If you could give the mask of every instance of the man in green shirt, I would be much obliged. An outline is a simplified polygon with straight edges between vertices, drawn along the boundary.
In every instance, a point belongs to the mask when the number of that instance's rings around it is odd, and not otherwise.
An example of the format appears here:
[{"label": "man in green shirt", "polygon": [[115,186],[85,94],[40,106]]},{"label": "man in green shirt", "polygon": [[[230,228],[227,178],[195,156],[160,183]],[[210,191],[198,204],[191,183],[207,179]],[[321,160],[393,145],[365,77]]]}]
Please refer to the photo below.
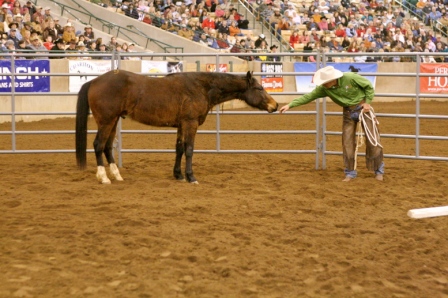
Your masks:
[{"label": "man in green shirt", "polygon": [[[334,102],[343,108],[343,121],[342,136],[345,179],[343,181],[347,182],[357,177],[357,172],[355,168],[356,134],[356,127],[359,121],[359,113],[363,112],[368,113],[371,109],[370,104],[374,97],[374,88],[369,80],[353,72],[347,72],[343,73],[330,66],[317,70],[312,80],[317,86],[313,91],[300,97],[295,99],[290,103],[279,110],[281,114],[292,108],[309,103],[314,100],[328,96]],[[366,163],[367,169],[375,172],[375,178],[382,182],[384,173],[383,152],[381,145],[371,144],[369,137],[366,146]],[[372,120],[368,117],[364,117],[368,129],[373,132],[373,125]],[[365,128],[363,124],[362,128],[365,133]],[[378,136],[377,144],[380,141]]]}]

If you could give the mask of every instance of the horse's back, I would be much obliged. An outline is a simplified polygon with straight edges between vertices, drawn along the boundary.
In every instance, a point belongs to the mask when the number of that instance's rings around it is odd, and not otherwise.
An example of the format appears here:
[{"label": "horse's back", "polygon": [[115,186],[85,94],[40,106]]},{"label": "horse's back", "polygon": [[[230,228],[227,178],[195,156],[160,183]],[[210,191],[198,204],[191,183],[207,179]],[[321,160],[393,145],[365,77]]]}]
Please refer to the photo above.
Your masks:
[{"label": "horse's back", "polygon": [[115,70],[106,73],[93,80],[89,92],[89,104],[94,115],[100,115],[106,121],[111,121],[117,117],[128,115],[135,120],[149,125],[158,126],[178,126],[179,121],[185,117],[193,118],[201,118],[201,123],[203,122],[202,118],[208,111],[206,92],[202,85],[198,84],[197,77],[189,75],[181,74],[170,75],[162,78],[154,78],[122,70]]},{"label": "horse's back", "polygon": [[91,90],[88,95],[103,97],[116,98],[120,98],[124,94],[128,93],[129,91],[134,92],[134,87],[140,84],[144,84],[145,77],[128,71],[118,70],[114,70],[106,73],[98,77],[91,82]]},{"label": "horse's back", "polygon": [[198,81],[193,77],[187,73],[177,73],[159,78],[147,77],[147,84],[143,88],[142,92],[147,95],[139,101],[135,108],[131,117],[140,122],[155,126],[166,126],[177,127],[182,120],[197,120],[202,124],[208,112],[208,104],[207,89]]},{"label": "horse's back", "polygon": [[112,93],[112,91],[116,92],[128,87],[133,83],[140,83],[145,77],[141,75],[132,72],[121,70],[112,70],[98,77],[92,81],[92,85],[98,90],[104,91],[106,89],[111,91],[106,93]]}]

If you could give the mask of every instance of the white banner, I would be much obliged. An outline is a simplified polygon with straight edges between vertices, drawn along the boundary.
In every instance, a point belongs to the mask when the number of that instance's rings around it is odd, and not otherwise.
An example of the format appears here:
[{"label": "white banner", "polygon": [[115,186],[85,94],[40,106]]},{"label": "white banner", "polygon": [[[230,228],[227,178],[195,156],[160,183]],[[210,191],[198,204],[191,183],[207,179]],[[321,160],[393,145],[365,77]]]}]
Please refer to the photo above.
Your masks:
[{"label": "white banner", "polygon": [[183,70],[183,62],[174,62],[160,61],[156,61],[142,60],[141,63],[141,72],[144,73],[167,73],[182,72]]},{"label": "white banner", "polygon": [[69,92],[78,92],[83,84],[97,77],[95,76],[89,76],[88,73],[105,73],[111,70],[111,60],[103,60],[105,61],[97,60],[69,60],[69,74],[79,73],[79,76],[70,76],[69,81]]},{"label": "white banner", "polygon": [[[69,60],[69,74],[79,74],[79,76],[70,76],[69,81],[69,92],[78,92],[83,84],[97,77],[95,76],[90,76],[87,74],[94,73],[99,73],[103,74],[111,70],[111,60]],[[141,60],[141,73],[166,73],[183,72],[183,62],[152,61],[146,60]]]}]

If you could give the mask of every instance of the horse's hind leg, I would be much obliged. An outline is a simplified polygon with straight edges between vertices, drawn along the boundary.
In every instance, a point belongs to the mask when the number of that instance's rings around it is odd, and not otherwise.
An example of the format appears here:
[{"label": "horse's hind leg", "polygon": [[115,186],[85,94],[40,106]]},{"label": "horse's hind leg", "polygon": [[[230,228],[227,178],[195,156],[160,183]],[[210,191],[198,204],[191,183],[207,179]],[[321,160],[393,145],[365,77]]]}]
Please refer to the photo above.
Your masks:
[{"label": "horse's hind leg", "polygon": [[[96,176],[99,182],[103,184],[110,184],[111,182],[107,176],[106,171],[104,165],[102,154],[105,153],[106,143],[110,140],[111,132],[116,125],[113,123],[108,125],[99,125],[97,134],[93,144],[97,163],[97,172]],[[112,142],[114,136],[112,134]]]},{"label": "horse's hind leg", "polygon": [[116,134],[116,130],[118,122],[118,120],[117,120],[110,134],[109,138],[106,143],[104,150],[104,153],[110,167],[110,174],[118,181],[123,181],[123,179],[121,176],[117,166],[114,159],[113,152],[113,146]]},{"label": "horse's hind leg", "polygon": [[181,165],[182,157],[184,153],[184,144],[182,134],[182,128],[180,125],[177,132],[176,149],[176,153],[175,164],[173,170],[173,174],[176,180],[184,180],[184,176],[182,174],[181,169]]}]

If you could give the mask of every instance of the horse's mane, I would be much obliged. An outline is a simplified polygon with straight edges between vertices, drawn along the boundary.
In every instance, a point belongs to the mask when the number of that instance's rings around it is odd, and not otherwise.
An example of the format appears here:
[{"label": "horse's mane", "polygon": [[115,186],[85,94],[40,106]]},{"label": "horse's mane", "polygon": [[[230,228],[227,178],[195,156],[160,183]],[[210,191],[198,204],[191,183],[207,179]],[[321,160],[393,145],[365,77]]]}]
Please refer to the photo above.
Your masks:
[{"label": "horse's mane", "polygon": [[[175,73],[170,73],[165,76],[189,76],[189,75],[193,76],[198,75],[217,76],[227,76],[225,77],[231,76],[237,76],[231,73],[215,72],[173,72]],[[243,76],[238,76],[236,77],[241,77]]]},{"label": "horse's mane", "polygon": [[[232,86],[235,81],[242,81],[240,82],[246,81],[246,75],[236,75],[231,73],[213,72],[182,72],[180,73],[171,73],[165,76],[168,77],[174,77],[178,76],[187,79],[189,78],[194,79],[199,79],[207,81],[217,80],[216,82],[222,87],[228,87]],[[256,79],[253,76],[252,81]]]}]

